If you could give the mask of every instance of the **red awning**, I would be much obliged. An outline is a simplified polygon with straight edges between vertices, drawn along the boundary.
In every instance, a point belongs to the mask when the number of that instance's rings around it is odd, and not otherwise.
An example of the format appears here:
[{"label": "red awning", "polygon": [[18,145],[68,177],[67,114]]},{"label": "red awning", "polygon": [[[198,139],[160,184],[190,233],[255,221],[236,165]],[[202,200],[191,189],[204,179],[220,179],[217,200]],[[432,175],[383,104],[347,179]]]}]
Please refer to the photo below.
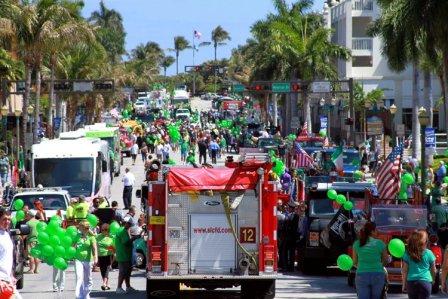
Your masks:
[{"label": "red awning", "polygon": [[225,167],[221,168],[170,168],[168,175],[168,182],[170,190],[174,192],[210,190],[223,190],[230,191],[237,190],[254,189],[257,183],[259,177],[255,169],[250,169],[228,168]]}]

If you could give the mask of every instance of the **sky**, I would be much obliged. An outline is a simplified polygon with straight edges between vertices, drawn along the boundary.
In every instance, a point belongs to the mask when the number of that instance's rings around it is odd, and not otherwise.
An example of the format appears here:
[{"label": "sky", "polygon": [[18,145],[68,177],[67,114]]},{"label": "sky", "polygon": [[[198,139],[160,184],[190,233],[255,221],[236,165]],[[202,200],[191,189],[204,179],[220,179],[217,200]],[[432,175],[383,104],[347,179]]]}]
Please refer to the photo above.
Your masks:
[{"label": "sky", "polygon": [[[271,0],[105,0],[106,7],[117,10],[122,15],[126,36],[126,50],[129,51],[139,44],[151,41],[157,42],[167,53],[174,56],[174,53],[169,53],[168,49],[173,47],[173,37],[179,35],[183,36],[192,43],[194,29],[202,33],[201,40],[195,40],[196,45],[203,41],[210,41],[211,31],[220,24],[230,34],[231,40],[224,46],[218,48],[218,59],[230,57],[232,49],[245,42],[250,36],[250,26],[258,20],[263,18],[270,12],[275,11]],[[207,60],[213,60],[213,46],[199,48],[195,55],[195,65]],[[185,50],[179,56],[179,72],[183,71],[185,65],[193,65],[193,57],[192,50]],[[99,8],[99,0],[84,0],[85,4],[83,13],[85,17],[89,17],[91,13]],[[314,0],[313,10],[322,10],[324,0]],[[167,70],[167,75],[175,74],[175,64]]]}]

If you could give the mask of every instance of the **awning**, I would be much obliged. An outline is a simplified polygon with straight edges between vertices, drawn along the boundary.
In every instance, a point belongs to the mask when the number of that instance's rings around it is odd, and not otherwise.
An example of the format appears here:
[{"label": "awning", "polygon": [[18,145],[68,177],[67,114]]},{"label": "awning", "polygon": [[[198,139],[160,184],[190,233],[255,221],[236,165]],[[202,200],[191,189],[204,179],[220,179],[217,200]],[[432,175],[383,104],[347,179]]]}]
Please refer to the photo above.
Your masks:
[{"label": "awning", "polygon": [[168,179],[169,189],[174,192],[195,191],[205,190],[230,191],[252,189],[254,189],[258,181],[259,177],[255,169],[230,168],[222,167],[220,168],[170,168],[168,175]]}]

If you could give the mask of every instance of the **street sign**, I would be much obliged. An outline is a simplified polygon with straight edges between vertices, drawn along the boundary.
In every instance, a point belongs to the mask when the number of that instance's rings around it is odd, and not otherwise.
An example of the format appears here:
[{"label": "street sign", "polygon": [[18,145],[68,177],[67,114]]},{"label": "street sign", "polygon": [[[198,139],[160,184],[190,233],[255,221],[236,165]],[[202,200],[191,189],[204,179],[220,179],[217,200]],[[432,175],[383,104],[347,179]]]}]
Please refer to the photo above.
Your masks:
[{"label": "street sign", "polygon": [[290,83],[288,82],[275,82],[273,83],[271,88],[273,93],[289,93],[291,89],[290,87]]},{"label": "street sign", "polygon": [[435,130],[434,128],[425,128],[425,147],[428,148],[435,148],[436,145]]},{"label": "street sign", "polygon": [[399,137],[404,137],[405,135],[405,125],[403,124],[397,124],[396,127],[396,135]]},{"label": "street sign", "polygon": [[374,116],[367,118],[367,135],[371,136],[384,134],[383,133],[383,123],[381,119],[375,116]]},{"label": "street sign", "polygon": [[315,81],[317,82],[312,82],[312,84],[311,89],[313,93],[327,93],[331,91],[331,82],[329,81]]},{"label": "street sign", "polygon": [[60,127],[61,123],[61,119],[62,121],[61,117],[54,117],[53,120],[53,129],[54,131],[58,131]]},{"label": "street sign", "polygon": [[245,86],[241,84],[234,84],[233,87],[233,92],[240,93],[240,92],[244,92],[245,90]]},{"label": "street sign", "polygon": [[320,130],[324,130],[326,131],[328,127],[328,117],[326,116],[320,116]]}]

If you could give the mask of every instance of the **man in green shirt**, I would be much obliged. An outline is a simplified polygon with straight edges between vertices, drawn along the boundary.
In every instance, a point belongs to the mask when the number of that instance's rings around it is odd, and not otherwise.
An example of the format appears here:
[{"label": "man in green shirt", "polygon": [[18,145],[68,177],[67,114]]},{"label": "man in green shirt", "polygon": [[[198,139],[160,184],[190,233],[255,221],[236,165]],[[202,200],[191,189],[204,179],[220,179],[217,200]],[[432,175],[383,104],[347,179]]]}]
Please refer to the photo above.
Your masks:
[{"label": "man in green shirt", "polygon": [[432,214],[433,212],[435,218],[432,222],[436,224],[437,226],[436,228],[437,230],[441,228],[442,224],[446,224],[448,221],[448,213],[446,207],[445,207],[441,204],[441,200],[442,199],[438,198],[435,200],[435,204],[432,208]]},{"label": "man in green shirt", "polygon": [[[132,268],[131,260],[132,260],[133,237],[131,237],[130,233],[130,229],[132,225],[132,218],[128,216],[123,219],[124,228],[119,231],[115,237],[116,259],[118,263],[119,272],[118,279],[118,285],[116,291],[117,294],[123,294],[128,292],[136,290],[130,286],[130,279]],[[126,292],[122,287],[124,281],[126,285]]]},{"label": "man in green shirt", "polygon": [[[26,241],[28,252],[27,250],[28,254],[32,248],[36,245],[37,241],[37,225],[40,221],[36,218],[37,216],[35,211],[30,210],[27,214],[27,218],[28,220],[26,224],[30,227],[30,233],[27,237],[27,243]],[[30,255],[29,258],[29,264],[30,262],[29,271],[26,273],[38,273],[38,271],[39,259],[35,258]]]}]

